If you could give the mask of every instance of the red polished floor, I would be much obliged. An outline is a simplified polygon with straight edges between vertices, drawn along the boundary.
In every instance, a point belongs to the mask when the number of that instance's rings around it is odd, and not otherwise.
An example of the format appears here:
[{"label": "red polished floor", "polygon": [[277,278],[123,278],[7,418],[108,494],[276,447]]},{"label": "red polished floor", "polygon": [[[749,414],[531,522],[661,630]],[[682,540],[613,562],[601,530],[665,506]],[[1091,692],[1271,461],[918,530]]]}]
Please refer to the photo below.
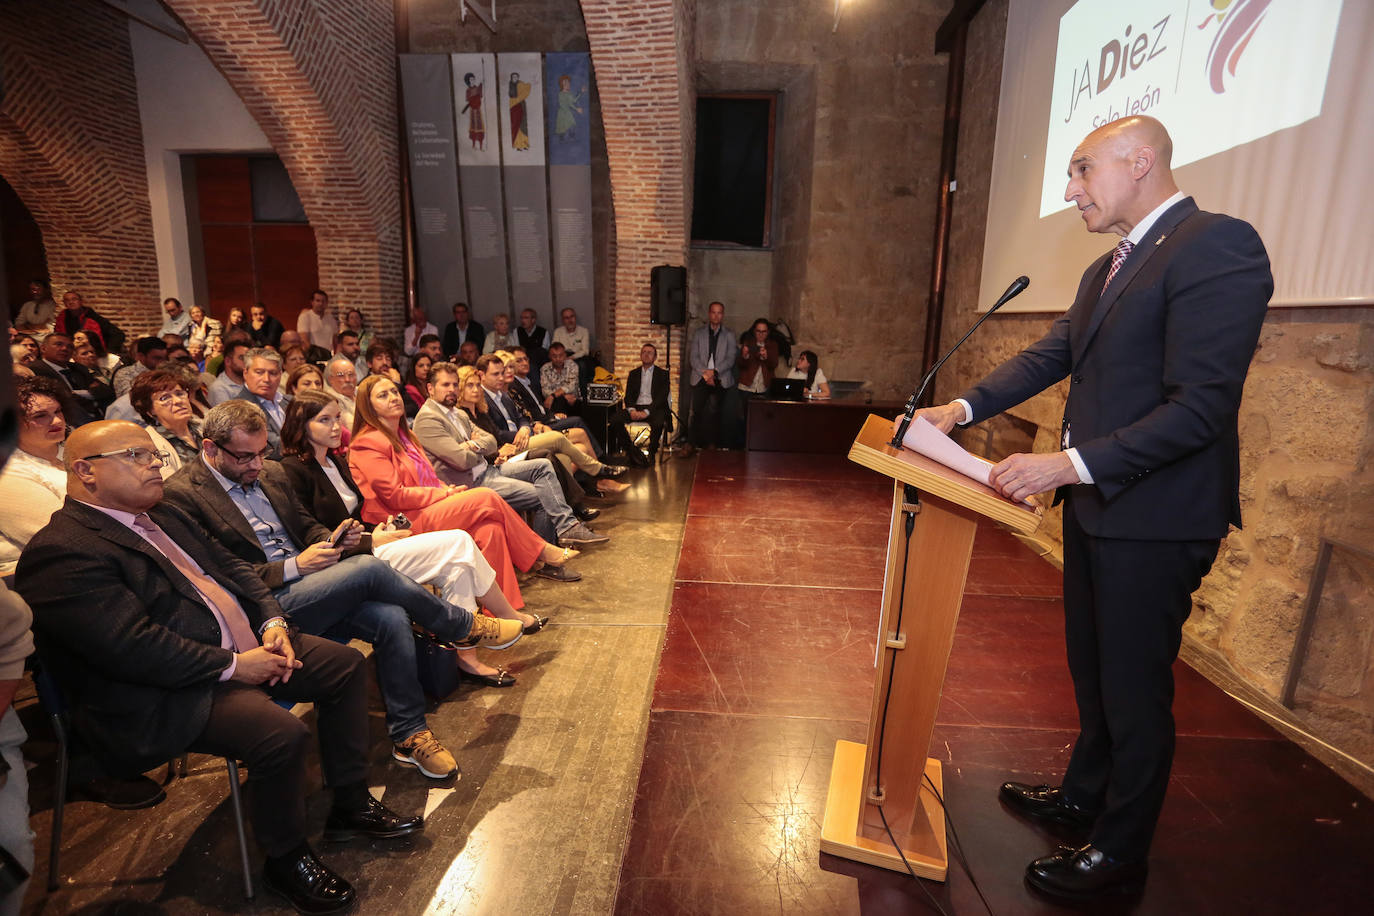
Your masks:
[{"label": "red polished floor", "polygon": [[[617,914],[912,913],[984,913],[968,873],[952,865],[948,883],[923,882],[818,853],[819,833],[835,740],[865,740],[891,488],[885,479],[839,458],[710,451],[699,458],[616,908]],[[1170,789],[1152,853],[1151,879],[1141,899],[1087,908],[1092,913],[1206,914],[1342,914],[1368,911],[1374,896],[1374,814],[1367,799],[1181,662],[1176,668],[1179,743]],[[1056,781],[1075,733],[1073,697],[1063,657],[1059,572],[1011,535],[989,525],[978,534],[931,754],[945,762],[946,803],[973,876],[996,914],[1057,912],[1059,908],[1033,895],[1020,881],[1025,862],[1051,849],[1057,839],[1004,813],[995,797],[1002,780]]]}]

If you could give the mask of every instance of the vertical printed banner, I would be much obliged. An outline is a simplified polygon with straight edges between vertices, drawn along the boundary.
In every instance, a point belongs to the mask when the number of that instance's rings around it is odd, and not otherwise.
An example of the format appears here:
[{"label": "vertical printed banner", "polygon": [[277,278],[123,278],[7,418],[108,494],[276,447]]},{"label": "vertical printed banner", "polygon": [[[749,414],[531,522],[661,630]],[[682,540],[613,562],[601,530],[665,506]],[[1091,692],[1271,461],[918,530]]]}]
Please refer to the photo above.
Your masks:
[{"label": "vertical printed banner", "polygon": [[596,327],[593,260],[590,125],[590,93],[591,75],[590,56],[586,53],[550,53],[545,55],[544,89],[548,143],[548,176],[553,242],[555,315],[551,318],[557,326],[556,312],[569,307],[578,310],[579,324]]},{"label": "vertical printed banner", "polygon": [[416,250],[417,300],[438,327],[450,320],[452,303],[467,299],[457,168],[454,147],[454,119],[448,58],[444,55],[401,54],[399,58],[405,119]]},{"label": "vertical printed banner", "polygon": [[516,325],[520,310],[532,307],[542,319],[551,313],[553,300],[549,253],[549,229],[545,161],[545,133],[541,55],[537,53],[501,53],[496,56],[501,78],[501,90],[499,99],[507,236],[510,258],[512,328]]},{"label": "vertical printed banner", "polygon": [[469,298],[468,303],[474,317],[488,327],[492,315],[509,310],[504,223],[500,179],[500,121],[497,111],[501,102],[494,54],[452,54],[451,58],[453,93],[464,231],[466,246]]}]

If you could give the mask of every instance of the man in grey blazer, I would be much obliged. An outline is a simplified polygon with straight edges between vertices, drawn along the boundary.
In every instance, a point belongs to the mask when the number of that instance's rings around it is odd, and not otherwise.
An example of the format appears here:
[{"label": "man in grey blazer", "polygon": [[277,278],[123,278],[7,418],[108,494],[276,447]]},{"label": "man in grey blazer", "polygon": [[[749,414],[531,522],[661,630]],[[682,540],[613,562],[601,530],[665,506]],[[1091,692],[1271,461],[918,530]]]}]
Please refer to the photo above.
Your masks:
[{"label": "man in grey blazer", "polygon": [[[428,382],[428,398],[418,411],[413,424],[413,432],[433,464],[440,479],[449,484],[487,487],[494,490],[515,509],[532,513],[531,527],[546,540],[567,546],[606,543],[610,537],[594,532],[581,522],[564,498],[549,459],[528,457],[518,461],[503,461],[499,466],[487,460],[477,434],[481,433],[457,406],[459,387],[457,367],[450,363],[436,363],[431,366]],[[500,447],[513,452],[513,444]]]},{"label": "man in grey blazer", "polygon": [[1174,744],[1172,668],[1194,592],[1209,569],[1231,524],[1240,525],[1237,417],[1246,376],[1273,288],[1267,253],[1251,225],[1224,215],[1204,212],[1178,190],[1170,170],[1172,143],[1162,123],[1144,116],[1111,122],[1090,134],[1072,155],[1065,198],[1076,204],[1089,231],[1122,235],[1122,242],[1087,268],[1072,306],[1043,337],[951,403],[923,413],[942,429],[989,418],[1067,377],[1070,381],[1060,451],[1012,455],[993,468],[992,484],[1015,500],[1054,489],[1064,502],[1064,596],[1067,652],[1081,726],[1061,786],[1005,783],[1000,796],[1010,808],[1031,818],[1082,829],[1088,843],[1037,859],[1026,870],[1029,884],[1052,895],[1080,898],[1139,889],[1144,884],[1148,851],[1167,787]]},{"label": "man in grey blazer", "polygon": [[725,312],[722,302],[714,301],[708,306],[708,324],[694,331],[689,348],[691,399],[690,440],[692,445],[699,448],[716,445],[720,440],[722,428],[730,425],[730,414],[735,405],[732,395],[736,382],[736,365],[739,349],[736,334],[722,323]]}]

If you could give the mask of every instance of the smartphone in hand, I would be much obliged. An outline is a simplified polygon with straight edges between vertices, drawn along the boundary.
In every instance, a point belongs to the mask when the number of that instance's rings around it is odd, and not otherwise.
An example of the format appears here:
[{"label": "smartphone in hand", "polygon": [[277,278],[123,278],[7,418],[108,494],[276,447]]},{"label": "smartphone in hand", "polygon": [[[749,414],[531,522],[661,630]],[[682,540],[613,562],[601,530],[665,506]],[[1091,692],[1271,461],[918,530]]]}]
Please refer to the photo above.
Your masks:
[{"label": "smartphone in hand", "polygon": [[339,540],[346,535],[352,526],[353,520],[350,518],[344,520],[330,535],[323,544],[328,547],[335,547]]}]

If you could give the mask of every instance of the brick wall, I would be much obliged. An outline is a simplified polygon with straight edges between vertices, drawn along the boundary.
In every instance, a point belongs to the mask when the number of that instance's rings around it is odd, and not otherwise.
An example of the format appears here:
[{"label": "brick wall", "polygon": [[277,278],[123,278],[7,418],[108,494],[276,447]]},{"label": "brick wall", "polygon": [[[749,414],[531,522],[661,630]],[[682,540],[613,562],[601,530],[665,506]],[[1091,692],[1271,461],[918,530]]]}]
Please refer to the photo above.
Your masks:
[{"label": "brick wall", "polygon": [[33,215],[42,232],[56,298],[68,289],[78,289],[88,304],[132,333],[156,328],[161,322],[158,281],[140,123],[127,19],[104,6],[75,0],[14,0],[0,4],[0,171]]},{"label": "brick wall", "polygon": [[[582,0],[604,125],[614,208],[615,236],[609,335],[614,349],[602,349],[622,376],[637,364],[642,342],[654,340],[663,351],[664,329],[650,324],[650,270],[661,264],[686,265],[691,171],[687,154],[694,141],[694,97],[691,78],[694,55],[695,0],[642,0],[633,4],[614,0]],[[681,360],[673,359],[675,377]]]},{"label": "brick wall", "polygon": [[316,235],[320,283],[337,309],[363,307],[374,327],[386,333],[398,333],[404,322],[403,262],[396,111],[394,22],[391,0],[167,0],[167,6],[178,16],[245,103],[285,165]]}]

